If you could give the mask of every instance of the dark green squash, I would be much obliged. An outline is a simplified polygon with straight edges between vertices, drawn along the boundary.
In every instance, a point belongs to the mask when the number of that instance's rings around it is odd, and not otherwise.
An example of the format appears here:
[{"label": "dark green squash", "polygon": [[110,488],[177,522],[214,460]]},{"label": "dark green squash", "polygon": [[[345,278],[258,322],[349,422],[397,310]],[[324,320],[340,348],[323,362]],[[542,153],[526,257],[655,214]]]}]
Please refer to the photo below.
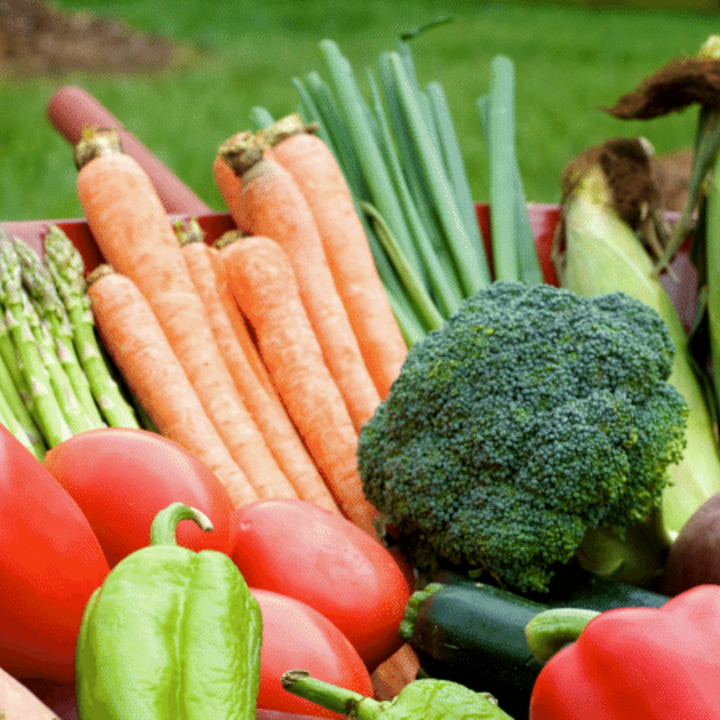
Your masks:
[{"label": "dark green squash", "polygon": [[456,681],[472,689],[490,692],[497,698],[501,708],[517,720],[526,720],[533,685],[542,665],[531,656],[525,637],[525,627],[532,617],[549,607],[579,607],[600,611],[621,607],[658,607],[668,600],[666,596],[581,571],[566,576],[562,584],[556,584],[554,593],[543,602],[516,594],[492,585],[477,582],[458,573],[444,571],[435,575],[432,583],[414,593],[408,604],[400,631],[401,637],[416,651],[422,673],[432,677]]}]

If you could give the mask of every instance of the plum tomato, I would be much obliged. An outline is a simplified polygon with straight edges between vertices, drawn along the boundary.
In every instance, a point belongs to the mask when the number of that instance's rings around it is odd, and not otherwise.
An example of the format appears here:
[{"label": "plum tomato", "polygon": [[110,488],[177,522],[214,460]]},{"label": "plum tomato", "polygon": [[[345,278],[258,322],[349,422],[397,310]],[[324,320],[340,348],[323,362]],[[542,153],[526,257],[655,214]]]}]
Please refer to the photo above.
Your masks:
[{"label": "plum tomato", "polygon": [[233,523],[234,542],[232,558],[251,587],[266,589],[296,598],[319,611],[338,627],[356,648],[371,672],[402,645],[398,630],[411,590],[407,577],[393,556],[383,545],[345,518],[306,501],[294,499],[257,500],[235,510]]},{"label": "plum tomato", "polygon": [[251,592],[259,604],[263,623],[258,700],[258,710],[284,712],[321,717],[337,718],[341,716],[294,695],[282,687],[281,678],[284,672],[293,669],[305,669],[318,679],[353,690],[366,696],[374,694],[371,677],[362,659],[345,635],[322,614],[299,600],[271,591],[251,587]]},{"label": "plum tomato", "polygon": [[193,550],[212,549],[231,554],[230,533],[233,505],[230,495],[215,474],[204,464],[175,442],[155,433],[144,430],[108,427],[80,433],[57,445],[46,453],[44,465],[82,509],[99,540],[111,568],[131,553],[149,544],[151,523],[158,512],[174,502],[180,502],[193,506],[205,513],[213,523],[213,530],[205,533],[194,523],[180,523],[177,532],[178,544]]}]

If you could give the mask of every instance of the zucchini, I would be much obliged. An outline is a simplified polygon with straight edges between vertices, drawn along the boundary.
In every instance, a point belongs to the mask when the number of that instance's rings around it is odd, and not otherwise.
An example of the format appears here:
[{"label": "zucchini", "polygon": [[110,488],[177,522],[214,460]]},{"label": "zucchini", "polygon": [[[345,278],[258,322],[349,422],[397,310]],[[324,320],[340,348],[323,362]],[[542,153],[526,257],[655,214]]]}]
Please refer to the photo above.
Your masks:
[{"label": "zucchini", "polygon": [[[557,572],[551,583],[549,592],[523,595],[527,598],[546,607],[575,607],[599,611],[622,607],[659,607],[669,600],[667,595],[616,580],[585,570],[575,565],[569,565]],[[458,571],[445,569],[434,574],[431,579],[432,583],[451,584],[465,584],[476,588],[480,583]]]},{"label": "zucchini", "polygon": [[658,607],[668,600],[666,596],[582,571],[574,572],[560,585],[555,586],[552,596],[543,602],[516,594],[492,585],[480,583],[452,571],[442,571],[434,576],[431,583],[411,595],[400,629],[400,636],[415,650],[422,673],[432,677],[456,681],[474,690],[493,693],[503,710],[517,720],[526,720],[533,686],[542,665],[531,656],[525,637],[525,626],[535,615],[551,607],[579,607],[600,612],[619,607]]}]

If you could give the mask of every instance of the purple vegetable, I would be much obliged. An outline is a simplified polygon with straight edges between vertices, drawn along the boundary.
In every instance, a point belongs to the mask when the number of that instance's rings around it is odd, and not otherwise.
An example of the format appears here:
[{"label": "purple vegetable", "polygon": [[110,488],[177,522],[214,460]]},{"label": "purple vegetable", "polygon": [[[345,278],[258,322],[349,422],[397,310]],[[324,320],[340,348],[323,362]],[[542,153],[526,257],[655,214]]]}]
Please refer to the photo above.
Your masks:
[{"label": "purple vegetable", "polygon": [[703,584],[720,584],[720,493],[717,493],[704,502],[694,513],[685,524],[670,549],[665,566],[662,591],[668,595],[673,596],[695,586]]}]

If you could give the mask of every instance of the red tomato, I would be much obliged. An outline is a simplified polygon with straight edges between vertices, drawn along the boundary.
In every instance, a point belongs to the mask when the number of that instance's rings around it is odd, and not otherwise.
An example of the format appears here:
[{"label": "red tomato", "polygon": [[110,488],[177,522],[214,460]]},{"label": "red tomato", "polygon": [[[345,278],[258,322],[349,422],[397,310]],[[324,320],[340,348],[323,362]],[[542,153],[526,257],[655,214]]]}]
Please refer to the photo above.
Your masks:
[{"label": "red tomato", "polygon": [[408,580],[396,561],[386,548],[344,517],[302,500],[279,499],[255,501],[235,511],[234,520],[235,543],[231,555],[249,585],[294,597],[319,611],[334,623],[353,644],[371,671],[401,646],[398,630],[411,591]]},{"label": "red tomato", "polygon": [[212,549],[229,554],[231,550],[230,529],[233,505],[229,493],[212,471],[178,444],[157,434],[144,430],[117,428],[102,428],[75,435],[47,452],[44,465],[81,507],[98,537],[111,567],[131,553],[149,544],[151,523],[157,513],[173,502],[183,502],[204,512],[213,523],[213,530],[205,533],[193,522],[180,523],[177,532],[178,543],[193,550]]},{"label": "red tomato", "polygon": [[78,505],[43,466],[4,426],[0,426],[0,667],[17,678],[37,677],[65,681],[74,680],[75,645],[86,603],[94,590],[101,585],[109,571],[108,564],[91,526]]},{"label": "red tomato", "polygon": [[367,696],[373,695],[373,687],[369,673],[362,659],[345,635],[323,615],[304,603],[284,595],[266,590],[251,588],[252,594],[258,602],[262,615],[263,624],[258,709],[334,718],[342,717],[295,695],[282,688],[281,679],[284,672],[293,669],[304,669],[320,680],[345,687]]}]

